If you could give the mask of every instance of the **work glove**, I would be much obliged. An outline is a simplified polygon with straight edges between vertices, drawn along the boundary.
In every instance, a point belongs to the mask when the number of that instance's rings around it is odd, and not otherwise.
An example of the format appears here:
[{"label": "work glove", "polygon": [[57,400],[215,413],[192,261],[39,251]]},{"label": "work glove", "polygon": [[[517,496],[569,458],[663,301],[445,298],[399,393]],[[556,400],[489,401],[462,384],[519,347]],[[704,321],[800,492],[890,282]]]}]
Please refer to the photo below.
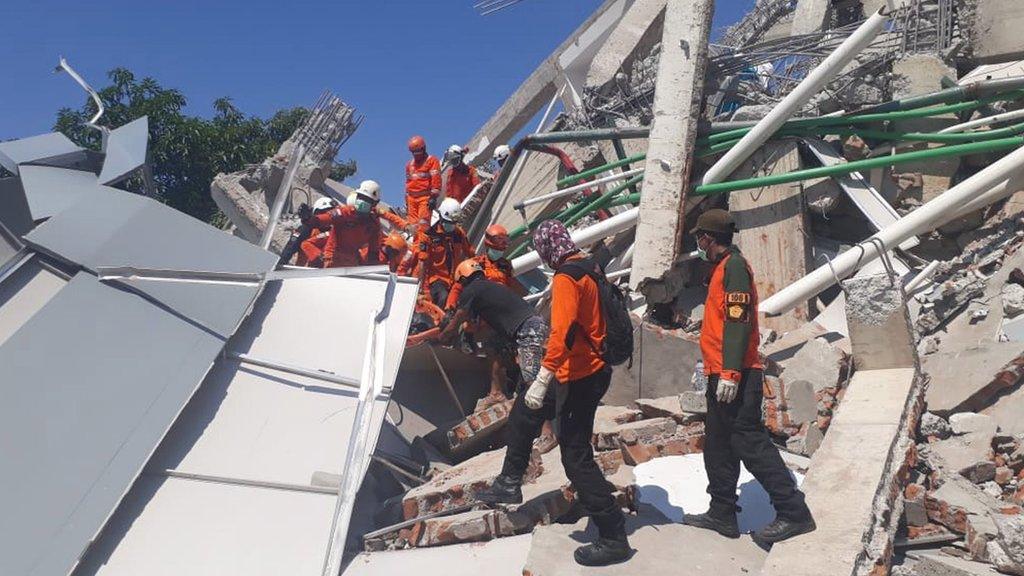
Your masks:
[{"label": "work glove", "polygon": [[717,385],[716,394],[717,400],[721,403],[730,403],[736,398],[738,391],[738,383],[733,380],[724,378],[720,378]]},{"label": "work glove", "polygon": [[538,410],[542,407],[553,373],[549,370],[542,366],[535,380],[531,383],[526,392],[524,397],[524,401],[527,407],[534,410]]}]

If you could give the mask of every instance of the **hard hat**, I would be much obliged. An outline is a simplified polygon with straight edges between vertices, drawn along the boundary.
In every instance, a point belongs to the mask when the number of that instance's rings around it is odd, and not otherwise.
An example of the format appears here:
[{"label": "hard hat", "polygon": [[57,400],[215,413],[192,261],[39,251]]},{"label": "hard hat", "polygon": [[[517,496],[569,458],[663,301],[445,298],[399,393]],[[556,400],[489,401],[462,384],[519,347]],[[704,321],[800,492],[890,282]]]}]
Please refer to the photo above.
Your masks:
[{"label": "hard hat", "polygon": [[379,202],[380,198],[380,186],[376,181],[370,180],[365,180],[360,183],[359,187],[356,191],[356,194],[365,198],[375,203]]},{"label": "hard hat", "polygon": [[384,240],[383,244],[387,247],[389,247],[400,254],[405,252],[407,249],[407,243],[402,234],[396,231],[391,231]]},{"label": "hard hat", "polygon": [[321,197],[314,202],[313,207],[314,213],[318,213],[330,210],[332,208],[338,204],[334,199],[327,197]]},{"label": "hard hat", "polygon": [[485,232],[485,245],[493,249],[504,250],[508,247],[509,241],[508,231],[505,227],[498,224],[495,224],[488,227]]},{"label": "hard hat", "polygon": [[503,144],[496,147],[493,154],[493,159],[497,161],[503,161],[507,159],[510,154],[510,149],[508,145]]},{"label": "hard hat", "polygon": [[453,144],[448,148],[447,153],[448,156],[465,156],[465,150],[462,146],[457,144]]},{"label": "hard hat", "polygon": [[454,274],[454,278],[457,283],[464,279],[468,279],[477,273],[482,273],[483,269],[480,263],[474,259],[466,259],[459,264],[456,269]]},{"label": "hard hat", "polygon": [[408,144],[408,148],[410,152],[415,152],[421,150],[425,151],[426,147],[425,139],[417,134],[409,139]]},{"label": "hard hat", "polygon": [[701,214],[698,218],[693,232],[735,233],[737,229],[734,218],[728,211],[721,209],[710,209]]},{"label": "hard hat", "polygon": [[[453,198],[444,198],[434,212],[438,217],[441,220],[448,222],[457,222],[461,216],[461,204]],[[436,222],[432,222],[432,224],[436,224]]]}]

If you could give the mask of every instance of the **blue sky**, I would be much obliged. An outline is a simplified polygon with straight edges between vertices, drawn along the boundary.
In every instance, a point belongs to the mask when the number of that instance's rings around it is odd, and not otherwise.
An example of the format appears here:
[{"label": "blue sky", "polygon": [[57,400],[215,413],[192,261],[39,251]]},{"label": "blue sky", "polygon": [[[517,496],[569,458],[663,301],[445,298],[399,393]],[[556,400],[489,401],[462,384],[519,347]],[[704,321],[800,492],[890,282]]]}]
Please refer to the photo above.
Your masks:
[{"label": "blue sky", "polygon": [[[207,116],[216,97],[229,96],[244,113],[268,116],[280,108],[312,104],[323,88],[332,90],[365,114],[367,120],[338,156],[357,159],[360,172],[348,182],[371,178],[381,181],[387,201],[401,199],[406,139],[415,132],[426,136],[431,152],[439,156],[451,143],[465,143],[475,131],[544,58],[600,4],[600,0],[531,0],[483,18],[472,9],[473,0],[324,0],[319,2],[246,0],[228,2],[184,0],[43,2],[11,1],[0,18],[4,32],[5,65],[0,90],[0,140],[28,136],[49,131],[60,106],[81,106],[85,96],[70,78],[52,72],[61,54],[95,87],[106,85],[106,71],[119,65],[182,91],[189,101],[188,113]],[[717,0],[715,27],[735,21],[754,0]]]}]

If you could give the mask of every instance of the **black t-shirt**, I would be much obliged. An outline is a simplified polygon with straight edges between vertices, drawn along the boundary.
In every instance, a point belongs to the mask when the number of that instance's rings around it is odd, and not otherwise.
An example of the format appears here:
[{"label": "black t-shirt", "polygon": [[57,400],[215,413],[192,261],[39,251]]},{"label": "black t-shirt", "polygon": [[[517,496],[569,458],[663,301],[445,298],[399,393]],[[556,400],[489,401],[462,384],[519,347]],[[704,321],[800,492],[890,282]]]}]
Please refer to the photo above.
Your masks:
[{"label": "black t-shirt", "polygon": [[516,332],[522,323],[535,313],[533,307],[507,287],[483,278],[477,278],[462,288],[457,304],[458,309],[466,309],[475,317],[480,317],[497,332],[510,340],[514,340]]}]

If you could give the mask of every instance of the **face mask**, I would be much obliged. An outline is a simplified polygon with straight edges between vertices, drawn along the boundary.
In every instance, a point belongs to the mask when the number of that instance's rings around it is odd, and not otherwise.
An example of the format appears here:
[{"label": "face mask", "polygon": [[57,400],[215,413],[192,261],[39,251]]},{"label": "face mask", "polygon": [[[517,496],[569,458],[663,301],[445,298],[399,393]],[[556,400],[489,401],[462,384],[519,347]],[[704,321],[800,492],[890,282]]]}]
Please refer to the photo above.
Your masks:
[{"label": "face mask", "polygon": [[496,260],[500,259],[503,255],[505,251],[493,249],[488,248],[487,251],[487,255],[490,260]]},{"label": "face mask", "polygon": [[700,241],[698,239],[697,246],[697,254],[698,258],[704,261],[708,261],[709,257],[707,251],[700,245]]},{"label": "face mask", "polygon": [[451,222],[442,222],[442,227],[444,231],[449,233],[454,231],[456,226],[455,223]]},{"label": "face mask", "polygon": [[357,212],[364,214],[369,213],[372,209],[372,204],[364,200],[357,200],[355,206]]}]

